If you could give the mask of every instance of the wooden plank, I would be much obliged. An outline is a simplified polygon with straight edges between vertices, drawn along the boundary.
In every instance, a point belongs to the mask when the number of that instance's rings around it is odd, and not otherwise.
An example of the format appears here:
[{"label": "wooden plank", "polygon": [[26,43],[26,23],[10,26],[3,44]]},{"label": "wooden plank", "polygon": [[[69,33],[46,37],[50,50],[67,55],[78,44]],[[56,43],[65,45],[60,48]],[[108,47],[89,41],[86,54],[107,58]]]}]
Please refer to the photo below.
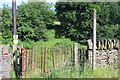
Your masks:
[{"label": "wooden plank", "polygon": [[104,49],[107,50],[107,40],[104,40]]},{"label": "wooden plank", "polygon": [[90,39],[87,40],[88,45],[88,49],[94,49],[92,48],[93,44],[92,46],[92,40]]},{"label": "wooden plank", "polygon": [[101,40],[101,50],[105,49],[104,42],[105,41]]}]

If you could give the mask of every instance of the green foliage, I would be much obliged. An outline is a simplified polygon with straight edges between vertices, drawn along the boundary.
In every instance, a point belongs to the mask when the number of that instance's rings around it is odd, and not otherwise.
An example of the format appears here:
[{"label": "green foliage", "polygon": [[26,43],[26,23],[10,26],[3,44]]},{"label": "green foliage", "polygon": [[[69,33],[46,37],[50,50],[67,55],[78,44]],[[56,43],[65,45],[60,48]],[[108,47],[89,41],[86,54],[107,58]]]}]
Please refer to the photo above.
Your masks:
[{"label": "green foliage", "polygon": [[[97,68],[95,68],[97,69],[93,71],[92,68],[88,67],[85,68],[83,72],[80,73],[80,68],[77,73],[74,67],[75,66],[65,66],[67,67],[60,68],[52,69],[50,73],[45,76],[44,78],[92,78],[91,80],[93,80],[95,78],[118,78],[118,74],[117,70],[112,67],[107,67],[101,68],[103,67]],[[35,70],[37,71],[35,71],[32,73],[28,74],[25,76],[23,77],[26,78],[43,78],[40,74],[39,71]]]},{"label": "green foliage", "polygon": [[120,8],[119,10],[120,6],[120,2],[117,3],[119,4],[115,3],[111,2],[113,3],[109,3],[111,4],[110,7],[110,18],[111,22],[110,20],[111,24],[120,24]]},{"label": "green foliage", "polygon": [[[120,9],[118,8],[119,6],[120,8],[119,3],[115,2],[117,3],[99,3],[101,2],[96,3],[86,2],[87,3],[75,2],[67,2],[61,3],[63,2],[57,2],[55,6],[56,8],[56,14],[57,18],[61,23],[62,24],[58,27],[63,31],[61,31],[62,33],[60,34],[64,34],[65,37],[68,37],[78,42],[85,42],[87,39],[92,38],[92,18],[91,18],[93,13],[93,9],[96,9],[97,11],[97,19],[98,27],[97,25],[98,29],[97,28],[98,36],[97,34],[98,38],[99,39],[103,38],[106,39],[110,38],[115,38],[116,33],[113,33],[114,31],[113,32],[108,30],[109,31],[105,32],[105,34],[100,32],[103,32],[109,28],[111,30],[112,30],[114,25],[119,24],[120,21],[119,16]],[[109,35],[112,34],[112,36]],[[114,29],[116,30],[115,27]],[[106,35],[107,33],[107,37]]]},{"label": "green foliage", "polygon": [[97,66],[96,70],[93,71],[92,68],[91,68],[86,65],[83,71],[81,73],[81,68],[80,66],[77,72],[74,67],[75,66],[65,66],[67,67],[53,69],[49,75],[48,74],[48,78],[118,78],[118,71],[112,67],[106,67],[102,68],[104,67],[100,67],[98,68]]},{"label": "green foliage", "polygon": [[[26,41],[20,41],[19,39],[19,44],[17,45],[23,44],[24,46],[24,48],[32,48],[33,46],[37,48],[38,49],[41,47],[45,47],[46,46],[48,48],[55,48],[56,45],[59,45],[69,47],[74,46],[72,45],[76,42],[70,40],[69,38],[54,38],[55,36],[55,31],[53,30],[49,30],[46,32],[47,38],[48,36],[48,41],[38,41],[36,42],[31,40],[29,41],[30,40]],[[87,48],[87,46],[79,44],[78,45],[85,48],[86,50]]]},{"label": "green foliage", "polygon": [[0,22],[1,28],[0,28],[2,33],[2,37],[5,39],[9,39],[7,38],[11,39],[12,37],[12,24],[11,11],[9,10],[11,10],[7,5],[3,5],[3,7],[0,11],[2,12],[0,12],[1,14],[0,19],[3,21]]},{"label": "green foliage", "polygon": [[[24,3],[18,6],[17,9],[17,13],[16,11],[17,17],[17,33],[19,37],[19,40],[24,41],[30,42],[31,40],[35,41],[44,40],[42,41],[48,40],[46,35],[47,29],[47,28],[51,27],[54,19],[55,19],[54,15],[54,11],[50,9],[53,5],[48,3],[42,2],[27,2],[29,3]],[[11,40],[12,40],[12,34],[13,30],[12,27],[13,29],[12,22],[12,11],[10,7],[6,5],[5,4],[1,10],[0,8],[0,15],[1,13],[0,20],[1,20],[0,25],[2,26],[1,29],[2,35],[5,40],[4,40],[5,42],[2,42],[4,43],[8,43],[10,42],[7,40]]]},{"label": "green foliage", "polygon": [[46,31],[47,31],[46,28],[52,25],[53,19],[54,21],[54,12],[51,10],[49,9],[53,6],[49,4],[44,2],[30,2],[27,4],[23,4],[19,6],[18,5],[17,15],[18,19],[17,17],[18,31],[19,37],[21,40],[22,41],[26,41],[24,40],[28,41],[32,40],[36,41],[41,40],[47,40]]},{"label": "green foliage", "polygon": [[120,25],[107,25],[100,27],[99,25],[97,28],[97,38],[98,40],[101,39],[99,40],[104,39],[117,39],[115,38],[119,39],[120,36],[118,35],[120,30],[118,29],[120,26]]},{"label": "green foliage", "polygon": [[63,34],[67,37],[69,37],[74,40],[80,42],[82,40],[87,39],[85,38],[90,38],[91,36],[91,35],[87,33],[91,33],[92,28],[91,25],[91,19],[90,21],[91,15],[90,16],[91,12],[90,12],[92,9],[88,7],[92,7],[91,3],[79,3],[75,2],[71,3],[67,2],[63,3],[59,2],[57,3],[56,4],[56,12],[57,12],[56,14],[58,19],[61,23],[61,24],[60,28],[64,31],[61,31],[65,33]]},{"label": "green foliage", "polygon": [[116,35],[119,40],[120,38],[120,24],[118,27],[117,34]]},{"label": "green foliage", "polygon": [[80,76],[80,78],[118,78],[118,71],[112,67],[97,67],[96,70],[92,71],[92,69],[88,67],[86,67],[83,72]]}]

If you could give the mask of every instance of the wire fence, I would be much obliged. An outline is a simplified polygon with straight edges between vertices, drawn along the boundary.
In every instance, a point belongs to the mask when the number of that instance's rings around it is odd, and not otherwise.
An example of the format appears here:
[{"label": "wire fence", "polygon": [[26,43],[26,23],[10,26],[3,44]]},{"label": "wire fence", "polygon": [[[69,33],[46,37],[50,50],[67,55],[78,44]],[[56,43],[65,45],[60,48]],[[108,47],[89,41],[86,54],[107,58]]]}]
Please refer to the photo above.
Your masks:
[{"label": "wire fence", "polygon": [[[24,70],[25,68],[24,72],[27,73],[29,73],[33,71],[37,71],[36,70],[40,72],[42,74],[46,74],[50,72],[51,72],[52,69],[61,68],[68,66],[74,66],[75,62],[74,47],[74,46],[69,47],[69,48],[65,46],[63,47],[57,46],[54,48],[50,48],[42,47],[38,49],[37,50],[34,46],[32,49],[25,49],[24,58]],[[78,47],[78,64],[81,66],[83,66],[86,58],[85,54],[86,55],[84,48],[80,47],[79,49]]]}]

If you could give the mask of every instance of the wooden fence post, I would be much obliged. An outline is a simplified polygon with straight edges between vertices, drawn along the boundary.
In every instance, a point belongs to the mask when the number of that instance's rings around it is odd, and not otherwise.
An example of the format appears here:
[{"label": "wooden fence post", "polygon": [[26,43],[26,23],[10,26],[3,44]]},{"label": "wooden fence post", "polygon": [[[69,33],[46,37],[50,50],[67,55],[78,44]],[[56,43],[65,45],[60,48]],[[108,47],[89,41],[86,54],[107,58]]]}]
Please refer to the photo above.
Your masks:
[{"label": "wooden fence post", "polygon": [[74,43],[74,55],[75,65],[74,65],[76,70],[78,71],[78,44],[76,43]]},{"label": "wooden fence post", "polygon": [[31,63],[30,66],[31,64],[30,71],[32,71],[32,66],[33,62],[32,57],[32,50],[30,50],[30,54],[31,60],[30,58],[31,61]]},{"label": "wooden fence post", "polygon": [[58,47],[58,68],[60,65],[59,66],[60,61],[60,47]]},{"label": "wooden fence post", "polygon": [[93,53],[92,66],[93,70],[95,70],[96,62],[96,10],[94,8],[93,17]]},{"label": "wooden fence post", "polygon": [[36,57],[38,56],[35,56],[36,52],[35,54],[35,46],[33,50],[34,54],[34,68],[33,70],[35,70],[35,66],[37,69],[36,64]]},{"label": "wooden fence post", "polygon": [[50,48],[50,65],[51,63],[50,68],[52,68],[52,50]]},{"label": "wooden fence post", "polygon": [[56,66],[58,67],[59,56],[58,58],[59,51],[57,50],[59,50],[58,47],[59,46],[56,47],[57,49],[56,53],[57,57],[56,55],[57,59],[56,65],[57,64]]},{"label": "wooden fence post", "polygon": [[34,70],[34,46],[32,49],[32,70]]},{"label": "wooden fence post", "polygon": [[73,51],[73,46],[71,46],[70,50],[71,50],[70,58],[72,65],[73,63],[73,53],[72,55]]},{"label": "wooden fence post", "polygon": [[41,47],[41,73],[43,70],[42,71],[43,68],[43,47]]},{"label": "wooden fence post", "polygon": [[40,70],[39,70],[41,73],[41,60],[40,60],[41,58],[41,48],[39,52],[40,53],[40,57],[38,57],[38,58],[40,62],[39,64],[39,68]]},{"label": "wooden fence post", "polygon": [[54,52],[52,48],[52,57],[53,63],[52,61],[53,65],[53,68],[55,68],[54,57]]},{"label": "wooden fence post", "polygon": [[44,74],[46,71],[46,46],[44,49]]}]

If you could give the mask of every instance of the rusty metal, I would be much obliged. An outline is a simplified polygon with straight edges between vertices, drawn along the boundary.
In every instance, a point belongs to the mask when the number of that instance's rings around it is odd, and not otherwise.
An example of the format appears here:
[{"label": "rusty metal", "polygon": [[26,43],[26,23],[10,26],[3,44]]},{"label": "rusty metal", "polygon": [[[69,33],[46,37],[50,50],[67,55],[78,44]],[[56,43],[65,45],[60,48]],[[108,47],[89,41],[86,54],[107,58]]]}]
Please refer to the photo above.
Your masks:
[{"label": "rusty metal", "polygon": [[16,35],[16,0],[12,0],[12,11],[13,23],[13,35]]},{"label": "rusty metal", "polygon": [[24,75],[24,67],[25,69],[24,60],[24,52],[25,54],[24,48],[21,49],[22,55],[22,75]]}]

